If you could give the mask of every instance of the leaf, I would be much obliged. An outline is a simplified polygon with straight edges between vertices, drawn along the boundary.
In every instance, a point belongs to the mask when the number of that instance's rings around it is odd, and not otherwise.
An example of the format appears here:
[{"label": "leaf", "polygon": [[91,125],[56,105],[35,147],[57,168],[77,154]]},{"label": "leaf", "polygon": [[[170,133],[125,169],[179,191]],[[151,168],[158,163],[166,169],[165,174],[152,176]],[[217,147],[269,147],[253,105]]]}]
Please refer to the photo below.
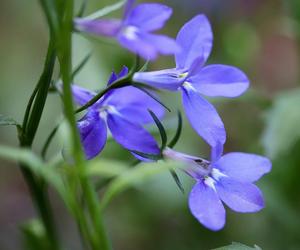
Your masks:
[{"label": "leaf", "polygon": [[52,166],[47,165],[38,157],[29,150],[25,149],[21,149],[4,146],[0,145],[0,158],[1,158],[18,162],[23,163],[23,166],[31,170],[32,172],[41,177],[47,182],[53,186],[54,186],[57,191],[62,195],[62,198],[64,198],[65,189],[64,188],[64,184],[60,175],[57,169]]},{"label": "leaf", "polygon": [[178,111],[178,124],[176,132],[174,136],[170,142],[169,141],[168,147],[173,148],[175,146],[179,139],[182,131],[182,117],[180,111]]},{"label": "leaf", "polygon": [[299,26],[300,22],[300,2],[297,0],[289,0],[287,1],[286,1],[289,6],[289,10],[292,15],[291,16],[295,18],[295,19],[298,23]]},{"label": "leaf", "polygon": [[162,155],[160,154],[157,155],[153,154],[146,153],[134,150],[131,150],[129,151],[137,155],[150,160],[157,161],[161,159],[162,159]]},{"label": "leaf", "polygon": [[29,150],[25,149],[20,149],[6,146],[0,145],[0,157],[9,160],[11,160],[23,163],[27,165],[30,165],[33,170],[36,169],[41,168],[39,167],[43,165],[43,162],[34,154]]},{"label": "leaf", "polygon": [[108,187],[105,193],[101,202],[101,207],[104,208],[110,202],[113,197],[132,186],[133,186],[139,183],[144,183],[148,179],[153,176],[170,170],[171,169],[180,167],[182,164],[172,161],[161,161],[157,163],[146,163],[140,164],[134,168],[129,169],[129,170],[122,174],[114,180],[111,183]]},{"label": "leaf", "polygon": [[144,72],[148,69],[149,63],[150,62],[148,59],[140,69],[138,72]]},{"label": "leaf", "polygon": [[0,114],[0,126],[12,125],[19,126],[20,126],[14,119],[5,115]]},{"label": "leaf", "polygon": [[35,250],[48,249],[50,250],[50,248],[46,234],[45,229],[40,221],[36,219],[34,219],[22,225],[21,228],[23,239],[24,249],[29,250]]},{"label": "leaf", "polygon": [[75,68],[72,73],[72,79],[74,79],[74,78],[82,69],[86,64],[90,58],[92,54],[90,51],[82,60]]},{"label": "leaf", "polygon": [[122,0],[116,3],[105,7],[94,13],[90,15],[85,17],[85,19],[96,19],[104,16],[108,14],[121,8],[125,5],[126,1],[127,0]]},{"label": "leaf", "polygon": [[89,1],[86,0],[82,0],[81,6],[79,10],[77,15],[76,16],[78,17],[82,17],[86,9],[87,3]]},{"label": "leaf", "polygon": [[262,137],[262,143],[266,151],[266,154],[273,159],[289,151],[296,143],[300,138],[300,131],[299,127],[300,121],[300,114],[299,110],[300,104],[300,89],[294,89],[294,90],[286,92],[277,96],[273,104],[273,107],[269,111],[267,115],[266,125],[265,130]]},{"label": "leaf", "polygon": [[150,110],[147,111],[149,112],[157,127],[159,131],[161,139],[161,151],[166,147],[167,139],[167,135],[163,125],[162,124],[159,119],[155,114],[155,113]]},{"label": "leaf", "polygon": [[182,193],[184,193],[184,188],[179,178],[179,177],[175,171],[176,170],[171,169],[170,172],[170,173],[176,184]]},{"label": "leaf", "polygon": [[87,174],[91,176],[98,176],[108,178],[118,176],[124,173],[128,170],[128,166],[125,163],[113,160],[110,160],[103,159],[99,160],[93,160],[87,163]]},{"label": "leaf", "polygon": [[254,247],[249,247],[243,244],[235,242],[234,243],[233,241],[231,245],[218,248],[214,249],[215,250],[262,250],[261,248],[255,245]]}]

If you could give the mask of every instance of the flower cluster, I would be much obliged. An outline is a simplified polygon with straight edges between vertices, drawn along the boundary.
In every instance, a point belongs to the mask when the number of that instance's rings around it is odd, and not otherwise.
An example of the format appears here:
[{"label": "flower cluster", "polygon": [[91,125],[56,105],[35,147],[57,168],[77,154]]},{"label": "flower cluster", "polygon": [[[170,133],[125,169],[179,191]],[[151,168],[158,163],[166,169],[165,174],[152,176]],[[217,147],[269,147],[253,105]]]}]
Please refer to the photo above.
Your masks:
[{"label": "flower cluster", "polygon": [[[108,127],[115,141],[127,149],[137,158],[144,161],[151,160],[147,155],[168,158],[183,162],[185,166],[183,171],[197,181],[189,196],[189,206],[192,213],[203,225],[212,230],[220,230],[225,225],[225,211],[222,201],[235,212],[256,212],[264,207],[263,197],[260,190],[252,183],[271,170],[271,163],[267,158],[253,154],[239,153],[229,153],[222,156],[224,146],[226,139],[226,131],[223,123],[214,106],[203,97],[236,97],[244,93],[249,86],[249,81],[246,75],[239,69],[232,66],[219,64],[205,65],[212,49],[213,35],[209,20],[203,15],[197,15],[181,28],[175,40],[165,36],[151,33],[161,28],[170,17],[172,12],[170,8],[164,5],[151,3],[134,5],[134,1],[129,0],[126,5],[124,15],[121,20],[113,19],[101,19],[78,18],[74,20],[74,27],[80,31],[113,38],[126,48],[147,60],[154,60],[158,54],[174,54],[176,66],[173,68],[150,72],[137,72],[129,73],[125,66],[118,75],[113,72],[107,84],[108,91],[101,95],[98,100],[88,107],[87,111],[83,118],[78,121],[78,128],[83,146],[87,159],[91,159],[100,153],[105,145]],[[177,152],[166,146],[159,148],[154,138],[143,126],[154,121],[148,111],[158,119],[163,119],[164,109],[158,100],[142,88],[159,89],[170,91],[180,91],[185,112],[188,119],[194,129],[199,135],[211,148],[211,161]],[[77,104],[84,106],[98,94],[74,85],[72,89],[74,98]],[[118,81],[127,79],[122,86],[116,85]],[[137,89],[137,84],[144,87]]]}]

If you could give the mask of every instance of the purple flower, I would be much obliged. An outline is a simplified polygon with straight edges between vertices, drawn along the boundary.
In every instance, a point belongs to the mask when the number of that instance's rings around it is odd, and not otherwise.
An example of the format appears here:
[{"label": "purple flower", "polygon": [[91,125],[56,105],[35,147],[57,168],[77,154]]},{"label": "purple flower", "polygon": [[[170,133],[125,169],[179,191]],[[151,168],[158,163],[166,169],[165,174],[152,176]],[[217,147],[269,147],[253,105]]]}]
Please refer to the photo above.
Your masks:
[{"label": "purple flower", "polygon": [[176,43],[175,40],[163,35],[159,35],[151,33],[152,32],[162,28],[167,20],[169,19],[172,13],[172,9],[169,7],[161,4],[153,3],[148,3],[140,4],[133,8],[134,1],[129,0],[125,9],[125,13],[122,20],[116,19],[96,19],[78,18],[74,20],[75,27],[79,30],[97,35],[116,38],[122,46],[148,60],[154,60],[159,53],[166,55],[173,54],[179,51],[179,47]]},{"label": "purple flower", "polygon": [[222,201],[230,208],[234,211],[245,213],[256,212],[260,210],[264,207],[264,202],[262,194],[258,187],[252,183],[256,181],[271,170],[271,163],[267,158],[257,155],[237,152],[225,154],[221,157],[223,147],[221,144],[212,150],[211,162],[205,160],[200,158],[187,155],[177,152],[167,148],[164,152],[165,157],[181,161],[188,165],[186,172],[196,180],[196,183],[192,189],[189,196],[189,206],[192,213],[198,221],[208,228],[215,231],[222,229],[225,224],[225,210]]},{"label": "purple flower", "polygon": [[[149,123],[153,121],[147,109],[151,109],[158,117],[162,117],[164,113],[163,108],[154,100],[142,91],[130,86],[114,89],[105,94],[102,98],[89,108],[85,115],[77,124],[79,131],[81,140],[87,159],[91,159],[101,152],[105,145],[107,138],[107,127],[108,127],[114,139],[125,148],[129,150],[133,150],[150,154],[159,154],[160,151],[155,140],[149,132],[143,128],[142,124]],[[86,104],[95,94],[81,87],[73,85],[72,90],[75,102],[80,105]],[[128,74],[128,70],[125,66],[119,75],[112,73],[108,85],[117,79]]]},{"label": "purple flower", "polygon": [[219,96],[228,97],[236,97],[242,94],[248,88],[249,82],[247,76],[241,71],[235,67],[224,65],[213,65],[203,66],[210,54],[212,47],[213,36],[210,24],[205,15],[198,15],[184,25],[177,35],[177,43],[182,47],[181,51],[175,54],[176,68],[150,72],[139,72],[134,74],[134,81],[148,84],[154,87],[165,89],[172,91],[182,91],[183,103],[186,114],[192,126],[201,137],[210,145],[214,148],[219,142],[224,144],[226,139],[226,132],[222,121],[214,107],[206,100],[201,96],[204,95],[211,97]]}]

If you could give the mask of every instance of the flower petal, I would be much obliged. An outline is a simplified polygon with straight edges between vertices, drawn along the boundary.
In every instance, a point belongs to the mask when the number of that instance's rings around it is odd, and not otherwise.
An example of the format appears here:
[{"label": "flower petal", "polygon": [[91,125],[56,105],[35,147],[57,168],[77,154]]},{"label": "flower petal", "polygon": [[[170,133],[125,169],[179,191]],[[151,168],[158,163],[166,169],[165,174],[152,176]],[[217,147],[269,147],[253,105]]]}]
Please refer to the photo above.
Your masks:
[{"label": "flower petal", "polygon": [[176,65],[177,68],[185,69],[189,69],[196,58],[203,55],[204,61],[206,61],[210,54],[212,48],[213,36],[210,24],[206,16],[204,15],[198,15],[184,25],[179,32],[176,39],[177,43],[181,47],[181,51],[175,55]]},{"label": "flower petal", "polygon": [[249,85],[249,81],[246,75],[242,71],[237,68],[232,66],[222,65],[210,65],[205,67],[197,74],[189,78],[189,82],[201,93],[208,96],[214,96],[235,97],[240,95],[248,89]]},{"label": "flower petal", "polygon": [[108,91],[105,102],[105,105],[110,105],[115,107],[118,111],[124,117],[131,122],[144,124],[153,122],[152,118],[148,111],[148,108],[155,113],[158,118],[162,118],[165,112],[163,107],[156,101],[148,95],[142,91],[136,88],[131,86],[116,89],[109,92]]},{"label": "flower petal", "polygon": [[166,36],[146,33],[147,32],[135,31],[128,31],[130,32],[125,31],[119,35],[118,39],[122,46],[135,53],[147,60],[155,60],[159,53],[166,55],[173,54],[180,50],[178,46],[174,40]]},{"label": "flower petal", "polygon": [[135,82],[139,82],[150,85],[151,86],[157,88],[164,89],[172,91],[177,91],[178,89],[182,84],[183,79],[182,79],[178,77],[181,72],[175,69],[167,69],[165,70],[156,71],[148,72],[138,72],[134,74],[133,79]]},{"label": "flower petal", "polygon": [[221,157],[218,161],[214,163],[214,167],[218,168],[221,172],[236,180],[244,182],[254,182],[261,178],[265,174],[271,170],[272,164],[268,158],[253,154],[242,153],[238,152],[234,152],[232,153],[228,153]]},{"label": "flower petal", "polygon": [[167,55],[175,54],[181,50],[179,45],[178,45],[174,39],[164,35],[160,35],[147,33],[140,33],[140,38],[148,43],[153,45],[160,54]]},{"label": "flower petal", "polygon": [[223,228],[225,224],[225,210],[218,196],[214,190],[210,187],[206,185],[202,182],[198,182],[193,188],[190,193],[189,198],[189,207],[194,217],[202,224],[206,227],[214,231],[219,230]]},{"label": "flower petal", "polygon": [[204,55],[197,57],[193,62],[189,69],[187,79],[191,78],[194,75],[199,73],[202,69],[205,62],[205,60],[203,56]]},{"label": "flower petal", "polygon": [[222,121],[212,104],[211,104],[203,98],[195,91],[189,87],[182,88],[183,98],[183,103],[186,115],[195,131],[212,147],[216,147],[219,143],[224,144],[226,139],[226,132]]},{"label": "flower petal", "polygon": [[107,136],[107,130],[106,125],[103,119],[100,118],[98,111],[94,110],[89,110],[85,116],[79,121],[78,120],[77,125],[80,135],[81,142],[87,159],[90,159],[94,157],[100,153],[104,147],[106,142]]},{"label": "flower petal", "polygon": [[165,5],[154,3],[143,3],[145,4],[140,4],[131,10],[127,16],[127,18],[124,23],[126,24],[124,25],[130,25],[138,27],[146,31],[152,31],[160,29],[164,26],[165,22],[169,19],[172,14],[172,9],[169,7]]},{"label": "flower petal", "polygon": [[219,160],[223,153],[224,145],[222,143],[218,142],[215,146],[211,148],[211,163],[213,164],[217,161]]},{"label": "flower petal", "polygon": [[124,9],[123,20],[126,20],[130,14],[134,7],[136,0],[127,0],[125,4]]},{"label": "flower petal", "polygon": [[160,151],[156,142],[152,135],[139,124],[135,124],[127,120],[121,116],[117,114],[108,114],[107,118],[107,122],[110,130],[114,139],[125,148],[129,150],[133,150],[145,153],[152,154],[159,154]]},{"label": "flower petal", "polygon": [[84,88],[77,85],[71,85],[72,93],[74,100],[77,103],[75,104],[81,105],[81,106],[85,104],[95,96],[95,93],[88,90]]},{"label": "flower petal", "polygon": [[144,40],[142,38],[139,34],[135,33],[129,35],[125,33],[121,33],[118,38],[118,40],[121,45],[134,53],[135,53],[142,57],[146,60],[155,60],[158,54],[158,52],[156,48],[151,44]]},{"label": "flower petal", "polygon": [[218,194],[222,201],[233,210],[237,212],[241,212],[245,213],[250,212],[256,212],[260,210],[264,207],[264,203],[263,196],[261,192],[258,187],[251,183],[244,182],[240,182],[230,178],[225,177],[221,177],[215,186]]},{"label": "flower petal", "polygon": [[117,35],[121,28],[121,21],[117,19],[94,19],[94,20],[82,18],[76,18],[75,20],[74,18],[74,23],[75,27],[77,30],[89,33],[96,35],[111,37],[115,37]]}]

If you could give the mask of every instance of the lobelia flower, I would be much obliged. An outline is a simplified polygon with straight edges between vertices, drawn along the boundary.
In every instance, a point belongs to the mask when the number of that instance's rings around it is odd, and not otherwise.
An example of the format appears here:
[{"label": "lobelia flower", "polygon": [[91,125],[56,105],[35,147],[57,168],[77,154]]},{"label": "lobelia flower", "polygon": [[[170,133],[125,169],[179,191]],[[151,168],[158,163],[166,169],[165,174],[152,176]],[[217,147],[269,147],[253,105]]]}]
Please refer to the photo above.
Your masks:
[{"label": "lobelia flower", "polygon": [[230,208],[234,211],[244,213],[256,212],[260,210],[264,207],[264,202],[262,194],[258,187],[252,183],[256,181],[271,170],[271,162],[266,158],[258,155],[236,152],[226,154],[222,156],[223,147],[220,143],[216,148],[212,149],[211,162],[206,160],[177,152],[168,148],[164,152],[165,157],[184,162],[189,167],[184,171],[197,180],[189,195],[189,208],[198,221],[208,228],[215,231],[222,229],[225,224],[225,210],[221,200]]},{"label": "lobelia flower", "polygon": [[[107,138],[107,127],[108,127],[115,141],[122,145],[124,148],[150,154],[158,154],[160,150],[155,140],[149,132],[143,128],[142,124],[154,122],[147,109],[151,109],[158,117],[162,117],[164,113],[163,108],[156,101],[139,89],[129,86],[111,90],[93,105],[89,107],[85,115],[77,124],[80,135],[82,145],[87,159],[91,159],[101,152],[105,145]],[[86,104],[96,94],[78,86],[72,85],[72,92],[76,103],[80,105]],[[118,76],[113,71],[107,85],[109,85],[119,78],[123,77],[128,74],[128,70],[125,66]]]},{"label": "lobelia flower", "polygon": [[78,30],[102,36],[111,37],[115,38],[122,46],[148,60],[155,60],[159,53],[166,55],[173,54],[180,50],[174,39],[168,37],[163,35],[159,35],[151,33],[152,32],[162,28],[167,20],[169,19],[172,13],[172,9],[165,5],[154,3],[149,3],[139,4],[133,8],[134,1],[129,0],[125,9],[125,12],[122,20],[116,19],[99,19],[77,18],[74,21],[75,28]]},{"label": "lobelia flower", "polygon": [[228,97],[236,97],[242,94],[248,88],[249,82],[247,76],[241,71],[233,66],[219,65],[220,64],[204,66],[204,65],[211,51],[212,47],[213,36],[210,24],[205,15],[198,15],[183,26],[179,32],[176,39],[177,43],[182,47],[181,51],[175,54],[176,68],[169,69],[150,72],[139,72],[134,74],[133,80],[137,82],[141,82],[157,88],[161,88],[171,91],[176,91],[180,90],[182,92],[183,104],[186,114],[192,126],[196,131],[210,146],[215,147],[218,142],[225,143],[226,135],[224,125],[213,105],[203,98],[202,95],[213,97],[217,96]]}]

